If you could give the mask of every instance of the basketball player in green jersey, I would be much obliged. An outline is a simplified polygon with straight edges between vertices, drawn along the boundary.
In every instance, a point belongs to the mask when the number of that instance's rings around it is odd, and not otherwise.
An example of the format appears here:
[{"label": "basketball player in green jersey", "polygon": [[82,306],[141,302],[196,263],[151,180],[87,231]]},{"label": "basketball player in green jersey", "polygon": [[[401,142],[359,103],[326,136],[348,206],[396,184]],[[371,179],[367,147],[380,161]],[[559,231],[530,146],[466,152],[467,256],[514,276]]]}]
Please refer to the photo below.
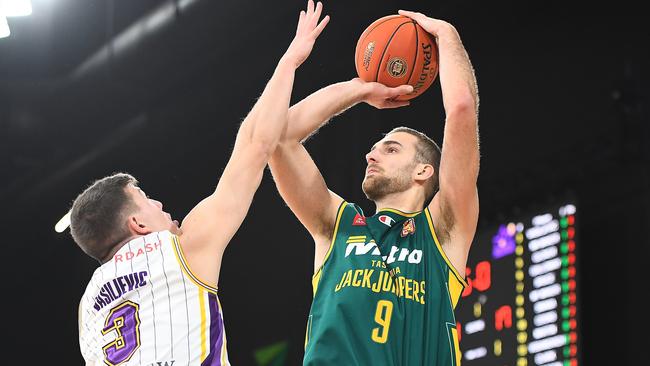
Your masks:
[{"label": "basketball player in green jersey", "polygon": [[377,209],[374,215],[366,216],[358,206],[329,191],[323,177],[301,142],[331,118],[359,102],[365,102],[379,108],[393,108],[408,105],[393,98],[413,91],[411,86],[389,88],[377,83],[366,83],[358,79],[327,86],[290,108],[288,127],[270,161],[270,166],[280,194],[293,212],[314,238],[315,246],[314,298],[307,324],[304,365],[402,365],[457,366],[461,360],[454,310],[465,285],[464,269],[477,224],[479,206],[476,182],[479,170],[478,107],[477,84],[470,61],[455,28],[448,23],[419,13],[399,11],[404,15],[412,18],[436,38],[439,50],[439,76],[446,118],[442,151],[427,135],[405,127],[396,128],[375,144],[366,155],[367,167],[362,187],[367,197],[375,203]]}]

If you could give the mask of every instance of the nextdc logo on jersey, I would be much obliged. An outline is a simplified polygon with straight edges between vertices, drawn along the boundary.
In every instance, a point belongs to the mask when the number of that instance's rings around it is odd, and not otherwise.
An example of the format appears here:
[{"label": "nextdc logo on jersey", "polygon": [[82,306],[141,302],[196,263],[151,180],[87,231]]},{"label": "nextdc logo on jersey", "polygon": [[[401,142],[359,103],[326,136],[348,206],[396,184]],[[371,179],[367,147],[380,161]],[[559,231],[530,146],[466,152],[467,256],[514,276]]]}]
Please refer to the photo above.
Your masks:
[{"label": "nextdc logo on jersey", "polygon": [[373,256],[380,256],[384,260],[387,265],[397,261],[398,262],[408,261],[408,263],[417,264],[421,262],[423,255],[423,251],[417,249],[410,251],[406,248],[401,248],[393,245],[390,250],[390,254],[386,256],[382,256],[377,244],[373,240],[369,243],[348,243],[346,248],[345,257],[347,257],[352,254],[359,256],[369,254]]}]

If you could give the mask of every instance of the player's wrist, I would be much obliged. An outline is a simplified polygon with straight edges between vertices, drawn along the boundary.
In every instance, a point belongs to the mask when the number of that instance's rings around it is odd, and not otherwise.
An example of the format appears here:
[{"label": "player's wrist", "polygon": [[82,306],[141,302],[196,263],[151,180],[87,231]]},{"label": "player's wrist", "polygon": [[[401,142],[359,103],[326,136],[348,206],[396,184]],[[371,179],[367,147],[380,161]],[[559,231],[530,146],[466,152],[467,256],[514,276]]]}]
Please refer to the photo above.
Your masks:
[{"label": "player's wrist", "polygon": [[434,31],[429,33],[435,36],[438,41],[443,40],[450,40],[459,39],[458,33],[456,29],[452,24],[442,21],[438,21],[435,26]]},{"label": "player's wrist", "polygon": [[372,92],[372,86],[370,83],[366,82],[359,78],[353,78],[347,82],[348,86],[349,87],[354,98],[358,102],[362,102],[366,101]]},{"label": "player's wrist", "polygon": [[290,51],[288,51],[283,55],[278,63],[277,69],[287,70],[291,70],[295,71],[302,63],[303,60],[302,60]]}]

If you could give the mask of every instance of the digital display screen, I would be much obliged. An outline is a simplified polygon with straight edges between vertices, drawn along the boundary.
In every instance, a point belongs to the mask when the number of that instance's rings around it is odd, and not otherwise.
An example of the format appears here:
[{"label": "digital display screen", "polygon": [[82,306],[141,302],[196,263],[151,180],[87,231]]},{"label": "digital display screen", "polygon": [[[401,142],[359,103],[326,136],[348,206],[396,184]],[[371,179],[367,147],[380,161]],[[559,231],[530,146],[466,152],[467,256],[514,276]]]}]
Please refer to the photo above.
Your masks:
[{"label": "digital display screen", "polygon": [[463,366],[530,366],[534,365],[557,366],[577,366],[579,361],[578,338],[578,312],[576,268],[576,248],[579,244],[576,235],[576,208],[574,204],[566,203],[526,216],[518,217],[477,232],[469,255],[466,273],[468,284],[455,311],[459,334]]}]

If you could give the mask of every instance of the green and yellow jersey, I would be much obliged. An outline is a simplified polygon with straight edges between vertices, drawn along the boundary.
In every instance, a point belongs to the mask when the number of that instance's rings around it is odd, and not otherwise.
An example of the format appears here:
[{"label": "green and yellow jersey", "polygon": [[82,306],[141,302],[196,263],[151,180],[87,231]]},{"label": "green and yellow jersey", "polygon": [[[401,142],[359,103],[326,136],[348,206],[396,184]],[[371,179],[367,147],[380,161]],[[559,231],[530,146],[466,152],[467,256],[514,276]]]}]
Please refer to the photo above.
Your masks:
[{"label": "green and yellow jersey", "polygon": [[339,208],[331,245],[322,266],[313,277],[314,297],[307,325],[304,365],[314,366],[327,365],[348,365],[459,366],[461,355],[459,349],[454,310],[466,283],[446,257],[437,238],[429,209],[416,213],[406,213],[389,209],[381,210],[371,217],[366,217],[357,205],[343,202]]}]

